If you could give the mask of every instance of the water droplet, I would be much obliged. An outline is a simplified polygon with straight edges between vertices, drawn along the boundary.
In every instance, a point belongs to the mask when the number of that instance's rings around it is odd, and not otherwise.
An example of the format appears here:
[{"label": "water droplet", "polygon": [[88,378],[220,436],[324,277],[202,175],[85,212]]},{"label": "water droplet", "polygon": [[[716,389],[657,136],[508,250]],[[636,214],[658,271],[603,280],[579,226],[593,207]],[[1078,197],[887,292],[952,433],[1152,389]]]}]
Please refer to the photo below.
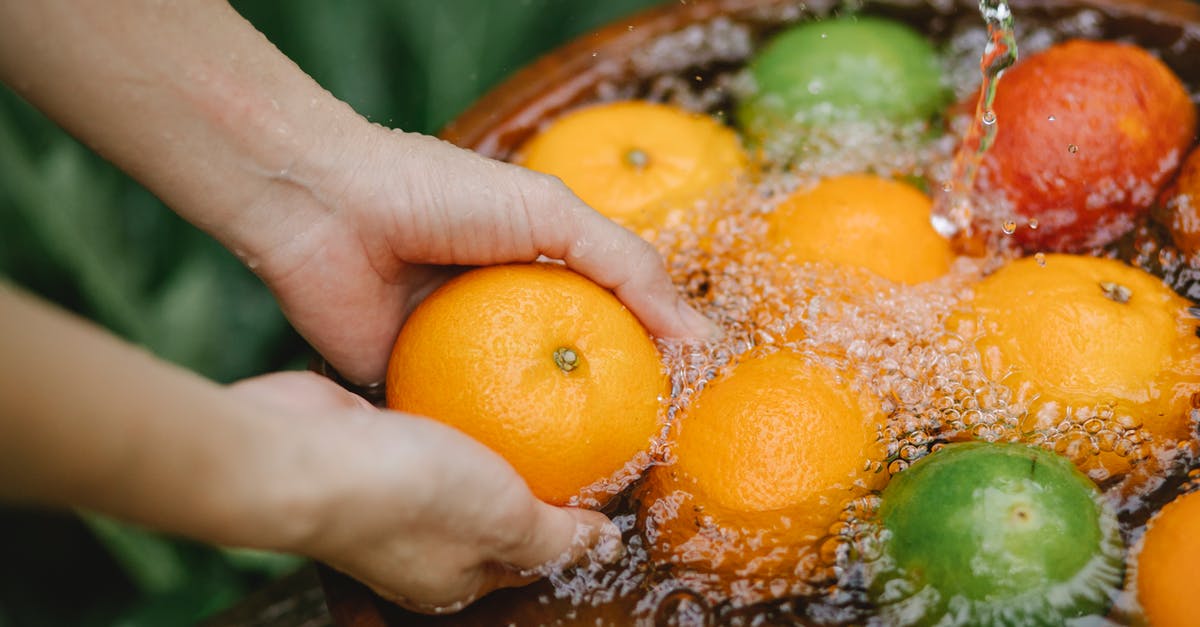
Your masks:
[{"label": "water droplet", "polygon": [[1105,296],[1115,302],[1123,304],[1128,303],[1132,296],[1132,290],[1127,286],[1113,282],[1107,281],[1101,281],[1099,285]]},{"label": "water droplet", "polygon": [[1072,154],[1076,154],[1077,153],[1079,149],[1077,145],[1073,144],[1068,144],[1067,150]]},{"label": "water droplet", "polygon": [[984,124],[989,126],[995,124],[997,121],[997,116],[993,110],[988,110],[983,113],[981,120]]},{"label": "water droplet", "polygon": [[1017,223],[1013,220],[1009,219],[1004,221],[1002,225],[1002,229],[1005,234],[1010,235],[1014,233],[1017,227]]},{"label": "water droplet", "polygon": [[1049,122],[1055,122],[1057,118],[1053,115],[1049,115],[1047,119],[1048,119]]},{"label": "water droplet", "polygon": [[1036,253],[1034,257],[1037,264],[1043,267],[1046,265],[1046,258],[1044,253],[1038,252],[1040,253]]},{"label": "water droplet", "polygon": [[1031,230],[1035,230],[1038,228],[1039,224],[1038,220],[1035,218],[1031,218],[1028,222],[1028,226]]}]

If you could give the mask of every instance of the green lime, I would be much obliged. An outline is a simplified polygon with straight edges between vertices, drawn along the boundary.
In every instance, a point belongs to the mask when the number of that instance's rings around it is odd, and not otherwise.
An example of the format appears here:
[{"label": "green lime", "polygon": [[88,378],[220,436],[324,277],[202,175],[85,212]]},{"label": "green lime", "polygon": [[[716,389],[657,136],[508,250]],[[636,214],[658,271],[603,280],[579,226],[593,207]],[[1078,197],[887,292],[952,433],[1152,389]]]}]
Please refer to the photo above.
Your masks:
[{"label": "green lime", "polygon": [[943,76],[941,63],[933,46],[917,32],[898,22],[872,17],[847,17],[802,23],[773,38],[750,63],[749,68],[755,86],[754,93],[740,104],[739,117],[743,129],[753,138],[760,140],[770,137],[780,130],[798,126],[823,125],[839,121],[883,121],[900,124],[930,118],[948,104],[951,96]]},{"label": "green lime", "polygon": [[916,624],[1061,624],[1066,618],[1104,613],[1121,579],[1123,550],[1115,517],[1092,482],[1061,455],[1025,445],[975,442],[949,445],[923,459],[895,477],[883,492],[880,511],[892,576],[879,579],[872,585],[884,616],[906,617]]}]

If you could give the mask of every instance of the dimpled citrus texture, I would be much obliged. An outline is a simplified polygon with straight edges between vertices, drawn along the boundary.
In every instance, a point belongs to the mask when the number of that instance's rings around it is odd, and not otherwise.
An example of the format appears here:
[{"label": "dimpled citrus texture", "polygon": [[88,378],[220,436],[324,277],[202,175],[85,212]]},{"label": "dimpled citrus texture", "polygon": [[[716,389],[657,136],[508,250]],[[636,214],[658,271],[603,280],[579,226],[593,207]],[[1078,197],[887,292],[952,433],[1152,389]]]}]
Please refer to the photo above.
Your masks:
[{"label": "dimpled citrus texture", "polygon": [[[1080,408],[1111,407],[1117,415],[1128,415],[1156,437],[1178,439],[1189,436],[1187,416],[1191,393],[1200,390],[1200,342],[1195,335],[1196,323],[1188,313],[1189,302],[1173,292],[1156,277],[1115,260],[1063,254],[1017,259],[978,283],[971,306],[982,324],[977,342],[988,377],[1002,381],[1017,392],[1016,400],[1029,402],[1030,416],[1046,428],[1063,419],[1069,407],[1078,415]],[[1112,471],[1121,473],[1128,468],[1119,461]]]},{"label": "dimpled citrus texture", "polygon": [[927,39],[902,23],[868,16],[806,22],[789,29],[772,39],[750,62],[749,71],[757,90],[743,101],[738,111],[739,121],[749,136],[768,140],[772,134],[795,124],[820,124],[843,120],[888,121],[901,124],[930,117],[949,101],[936,51]]},{"label": "dimpled citrus texture", "polygon": [[531,169],[557,176],[585,202],[607,217],[632,228],[660,226],[673,210],[685,210],[698,200],[733,182],[746,167],[747,159],[736,133],[709,116],[690,112],[674,106],[641,101],[621,101],[590,106],[567,113],[553,122],[533,138],[519,151],[521,164]]},{"label": "dimpled citrus texture", "polygon": [[[801,546],[825,535],[850,499],[881,483],[884,475],[863,469],[869,461],[881,461],[884,452],[877,440],[877,427],[884,419],[873,399],[848,387],[834,371],[794,352],[781,351],[739,363],[729,373],[709,383],[678,422],[673,441],[674,464],[652,469],[649,504],[657,497],[680,491],[691,496],[678,518],[656,521],[660,536],[651,550],[667,556],[732,573],[756,561],[759,575],[781,566],[763,558],[779,545]],[[755,542],[727,544],[730,533]]]},{"label": "dimpled citrus texture", "polygon": [[1080,250],[1109,242],[1131,228],[1135,215],[1147,210],[1193,141],[1196,125],[1196,110],[1183,84],[1166,65],[1141,48],[1123,43],[1073,40],[1028,57],[1005,73],[993,106],[999,127],[994,144],[983,157],[980,180],[985,189],[997,189],[1008,199],[1017,217],[1038,220],[1038,229],[1019,229],[1013,236],[1030,250],[1059,251]]},{"label": "dimpled citrus texture", "polygon": [[1200,493],[1193,492],[1177,498],[1162,509],[1152,518],[1145,533],[1136,568],[1138,600],[1151,625],[1155,627],[1189,627],[1196,624],[1195,600],[1200,593],[1200,581],[1196,576],[1196,565],[1200,563]]},{"label": "dimpled citrus texture", "polygon": [[778,253],[802,262],[828,261],[838,265],[863,268],[895,282],[914,284],[937,278],[947,272],[954,258],[950,243],[935,231],[930,221],[932,204],[929,198],[910,185],[871,175],[848,175],[825,179],[812,188],[799,190],[780,204],[768,217],[769,224],[768,239]]},{"label": "dimpled citrus texture", "polygon": [[[657,349],[637,319],[608,291],[564,267],[548,264],[482,267],[455,278],[434,292],[413,312],[396,341],[387,372],[387,405],[392,409],[427,416],[457,428],[496,451],[513,465],[540,499],[562,505],[592,483],[609,479],[649,446],[659,430],[659,396],[670,393]],[[576,367],[568,371],[555,362],[556,351],[561,359],[575,357]]]},{"label": "dimpled citrus texture", "polygon": [[[888,532],[887,551],[912,589],[932,588],[938,595],[920,594],[901,600],[896,610],[884,607],[885,624],[938,625],[1060,625],[1068,617],[1099,614],[1107,608],[1108,594],[1120,584],[1120,539],[1113,513],[1103,506],[1098,489],[1064,457],[1041,449],[1014,443],[976,442],[945,445],[893,478],[883,492],[879,516]],[[895,585],[886,587],[873,585],[877,595],[895,597]]]}]

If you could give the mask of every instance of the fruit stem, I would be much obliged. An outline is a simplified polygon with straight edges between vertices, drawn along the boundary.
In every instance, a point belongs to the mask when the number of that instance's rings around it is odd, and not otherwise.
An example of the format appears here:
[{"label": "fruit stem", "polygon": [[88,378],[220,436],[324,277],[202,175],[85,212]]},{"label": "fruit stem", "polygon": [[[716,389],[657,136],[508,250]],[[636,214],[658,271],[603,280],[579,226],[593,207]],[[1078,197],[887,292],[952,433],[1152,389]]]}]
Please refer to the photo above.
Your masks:
[{"label": "fruit stem", "polygon": [[640,171],[649,165],[649,156],[646,152],[639,148],[631,148],[624,154],[624,159],[627,164]]},{"label": "fruit stem", "polygon": [[1125,286],[1114,282],[1103,281],[1098,284],[1106,297],[1115,302],[1123,304],[1128,303],[1132,296],[1131,289]]},{"label": "fruit stem", "polygon": [[570,372],[577,368],[581,363],[581,359],[576,351],[567,347],[558,347],[553,354],[553,359],[556,365],[564,372]]}]

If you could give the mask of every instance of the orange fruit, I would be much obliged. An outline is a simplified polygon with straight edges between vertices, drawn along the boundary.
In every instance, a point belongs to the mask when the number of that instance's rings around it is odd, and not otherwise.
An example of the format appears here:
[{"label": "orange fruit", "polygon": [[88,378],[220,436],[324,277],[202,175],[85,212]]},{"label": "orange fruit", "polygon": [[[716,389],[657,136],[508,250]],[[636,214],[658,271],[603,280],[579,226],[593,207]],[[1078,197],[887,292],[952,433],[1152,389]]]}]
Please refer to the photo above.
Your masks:
[{"label": "orange fruit", "polygon": [[994,190],[1004,195],[1021,224],[1036,218],[1038,229],[1019,228],[1012,236],[1029,250],[1058,251],[1080,250],[1106,244],[1131,229],[1137,216],[1147,211],[1192,142],[1196,128],[1196,109],[1184,84],[1164,63],[1140,47],[1124,43],[1072,40],[1028,57],[1006,72],[993,104],[998,126],[995,142],[983,156],[979,179],[982,190]]},{"label": "orange fruit", "polygon": [[932,201],[910,185],[872,175],[848,175],[825,179],[814,187],[798,191],[783,201],[768,217],[768,241],[780,255],[801,262],[827,261],[839,265],[866,269],[895,282],[914,284],[937,278],[947,272],[954,258],[949,241],[937,233],[931,222]]},{"label": "orange fruit", "polygon": [[1130,451],[1115,450],[1116,436],[1125,429],[1139,426],[1155,438],[1178,440],[1189,437],[1188,416],[1191,394],[1200,390],[1200,340],[1196,336],[1196,321],[1188,314],[1189,303],[1151,274],[1114,260],[1063,254],[1052,254],[1015,260],[977,284],[971,305],[979,323],[976,342],[986,374],[1014,389],[1014,401],[1028,408],[1027,428],[1048,430],[1065,421],[1084,422],[1094,419],[1092,432],[1102,453],[1095,461],[1112,475],[1125,473],[1134,457]]},{"label": "orange fruit", "polygon": [[1193,604],[1200,591],[1200,584],[1195,576],[1195,565],[1200,562],[1200,493],[1192,492],[1177,498],[1157,512],[1148,524],[1142,543],[1135,570],[1138,600],[1149,623],[1157,627],[1186,627],[1197,624]]},{"label": "orange fruit", "polygon": [[1168,226],[1175,245],[1187,255],[1195,255],[1200,252],[1200,148],[1192,151],[1181,168],[1177,180],[1164,195],[1165,222]]},{"label": "orange fruit", "polygon": [[641,101],[623,101],[591,106],[573,111],[557,119],[528,142],[520,151],[519,162],[528,168],[557,176],[585,202],[607,217],[632,228],[655,227],[667,222],[672,210],[690,208],[696,201],[733,182],[746,166],[746,157],[736,133],[709,116],[690,112],[674,106]]},{"label": "orange fruit", "polygon": [[[643,506],[653,531],[650,551],[658,558],[740,576],[769,576],[795,570],[790,549],[810,547],[827,533],[851,499],[881,485],[885,474],[866,469],[870,461],[883,461],[884,451],[876,431],[884,419],[875,400],[845,383],[844,375],[795,352],[781,351],[746,359],[704,388],[676,422],[673,433],[674,464],[652,467]],[[672,508],[678,515],[659,515],[654,504],[659,499],[671,500],[683,496],[683,502]]]},{"label": "orange fruit", "polygon": [[455,427],[498,452],[523,476],[535,495],[552,504],[566,504],[588,487],[611,480],[649,446],[660,429],[659,397],[670,393],[657,348],[637,319],[610,292],[562,266],[546,264],[481,267],[454,278],[430,295],[412,314],[398,335],[389,363],[386,382],[387,404],[390,409],[426,416]]}]

